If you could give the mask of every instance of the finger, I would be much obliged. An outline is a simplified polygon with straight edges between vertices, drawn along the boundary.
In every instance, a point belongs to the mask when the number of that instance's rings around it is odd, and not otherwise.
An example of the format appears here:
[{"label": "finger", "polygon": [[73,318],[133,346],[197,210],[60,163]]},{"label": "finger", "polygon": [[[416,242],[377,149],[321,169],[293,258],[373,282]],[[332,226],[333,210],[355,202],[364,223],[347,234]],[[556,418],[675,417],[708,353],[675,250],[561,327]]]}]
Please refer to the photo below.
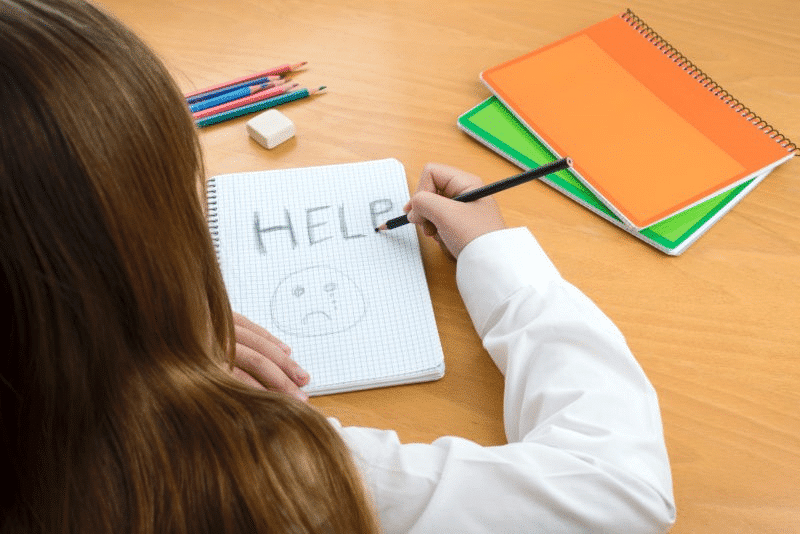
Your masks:
[{"label": "finger", "polygon": [[247,374],[267,388],[286,393],[304,401],[309,398],[288,375],[273,361],[265,357],[260,353],[245,346],[237,345],[236,367]]},{"label": "finger", "polygon": [[428,163],[423,170],[416,192],[427,192],[439,194],[444,196],[450,198],[474,188],[480,187],[483,183],[481,179],[475,175],[467,173],[462,170],[447,165],[436,163]]},{"label": "finger", "polygon": [[299,386],[306,385],[310,379],[309,375],[290,357],[291,349],[285,344],[262,327],[243,316],[238,314],[234,318],[237,344],[242,344],[262,354],[273,361]]},{"label": "finger", "polygon": [[[410,223],[420,225],[425,236],[434,237],[437,233],[437,229],[435,225],[429,221],[420,219],[414,220],[409,219]],[[412,204],[411,198],[402,209],[408,215],[411,210]]]},{"label": "finger", "polygon": [[432,222],[425,219],[417,212],[412,213],[414,214],[409,213],[408,219],[410,223],[415,224],[421,227],[424,234],[429,237],[434,237],[437,233],[437,228]]},{"label": "finger", "polygon": [[426,192],[418,192],[412,197],[411,202],[412,208],[407,215],[409,222],[419,225],[430,224],[434,230],[441,227],[443,220],[450,217],[449,213],[460,208],[459,203],[443,196],[434,193]]},{"label": "finger", "polygon": [[[422,220],[413,221],[409,218],[409,223],[420,225],[424,234],[429,237],[434,236],[437,232],[436,227],[430,221]],[[408,215],[411,209],[412,205],[412,201],[410,199],[403,208],[404,213]]]},{"label": "finger", "polygon": [[482,233],[483,222],[475,218],[475,206],[455,201],[442,196],[425,192],[415,194],[412,200],[412,209],[408,215],[409,221],[416,221],[424,226],[426,221],[435,227],[434,232],[425,234],[435,238],[439,243],[444,245],[450,255],[456,258],[467,243]]},{"label": "finger", "polygon": [[248,318],[238,313],[234,313],[234,323],[235,325],[248,330],[256,335],[266,339],[276,345],[287,354],[291,354],[291,348],[264,328],[258,324],[249,320]]},{"label": "finger", "polygon": [[277,366],[285,376],[289,377],[297,386],[304,386],[311,380],[307,372],[303,369],[281,348],[270,339],[255,333],[251,330],[237,325],[235,329],[237,342],[236,353],[237,365],[241,351],[243,356],[253,358],[252,354],[257,354],[259,358],[270,362]]}]

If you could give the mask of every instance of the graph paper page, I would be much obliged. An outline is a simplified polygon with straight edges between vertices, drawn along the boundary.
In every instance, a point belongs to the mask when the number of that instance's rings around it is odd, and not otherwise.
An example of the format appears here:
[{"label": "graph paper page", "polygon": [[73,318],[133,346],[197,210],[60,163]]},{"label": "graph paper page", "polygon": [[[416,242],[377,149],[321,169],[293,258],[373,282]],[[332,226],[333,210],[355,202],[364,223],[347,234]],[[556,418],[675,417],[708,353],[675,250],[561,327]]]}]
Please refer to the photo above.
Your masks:
[{"label": "graph paper page", "polygon": [[414,225],[376,234],[373,228],[400,214],[409,197],[404,168],[395,158],[347,164],[222,175],[209,180],[209,222],[215,241],[225,283],[233,309],[259,324],[292,348],[292,357],[313,377],[305,390],[312,395],[437,379],[444,374],[444,362]]}]

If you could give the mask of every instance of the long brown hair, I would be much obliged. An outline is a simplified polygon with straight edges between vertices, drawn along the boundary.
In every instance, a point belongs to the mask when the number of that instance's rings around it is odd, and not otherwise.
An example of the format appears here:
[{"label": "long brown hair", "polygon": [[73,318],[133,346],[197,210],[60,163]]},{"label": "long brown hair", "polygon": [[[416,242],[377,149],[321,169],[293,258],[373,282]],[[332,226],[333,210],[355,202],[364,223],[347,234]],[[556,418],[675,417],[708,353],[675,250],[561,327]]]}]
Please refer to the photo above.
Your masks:
[{"label": "long brown hair", "polygon": [[281,394],[256,392],[236,383],[222,367],[233,361],[233,330],[231,312],[196,189],[203,173],[199,141],[181,94],[162,64],[136,36],[106,14],[79,0],[0,0],[0,293],[10,319],[0,330],[0,479],[8,489],[0,499],[1,532],[369,532],[376,526],[344,443],[318,412]]}]

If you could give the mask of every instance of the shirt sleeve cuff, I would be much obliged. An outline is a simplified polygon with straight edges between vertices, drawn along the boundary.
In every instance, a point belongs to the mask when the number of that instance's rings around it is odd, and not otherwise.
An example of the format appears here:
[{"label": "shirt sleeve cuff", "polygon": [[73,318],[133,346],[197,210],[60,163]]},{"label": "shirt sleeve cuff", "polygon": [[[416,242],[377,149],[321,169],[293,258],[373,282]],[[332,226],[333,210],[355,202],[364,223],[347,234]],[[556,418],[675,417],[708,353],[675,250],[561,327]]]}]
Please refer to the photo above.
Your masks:
[{"label": "shirt sleeve cuff", "polygon": [[460,253],[457,261],[456,282],[477,333],[483,338],[490,317],[496,308],[522,287],[528,286],[537,289],[544,289],[550,282],[561,278],[557,270],[528,229],[524,227],[517,227],[489,233],[472,240]]}]

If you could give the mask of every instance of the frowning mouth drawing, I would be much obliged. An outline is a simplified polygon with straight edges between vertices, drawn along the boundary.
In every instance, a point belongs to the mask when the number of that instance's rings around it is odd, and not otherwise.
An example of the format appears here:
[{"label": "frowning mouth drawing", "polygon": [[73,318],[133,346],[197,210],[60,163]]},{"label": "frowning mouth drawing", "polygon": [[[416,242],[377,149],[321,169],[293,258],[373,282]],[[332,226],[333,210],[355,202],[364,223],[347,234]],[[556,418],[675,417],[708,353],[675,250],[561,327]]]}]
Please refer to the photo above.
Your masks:
[{"label": "frowning mouth drawing", "polygon": [[286,333],[303,337],[330,335],[349,330],[362,320],[366,312],[366,305],[362,290],[344,273],[328,266],[314,266],[290,274],[281,281],[271,297],[270,304],[273,324],[280,330]]},{"label": "frowning mouth drawing", "polygon": [[328,320],[329,321],[333,321],[330,315],[325,312],[321,311],[312,311],[304,316],[301,321],[304,324],[308,324],[312,316],[319,315]]}]

